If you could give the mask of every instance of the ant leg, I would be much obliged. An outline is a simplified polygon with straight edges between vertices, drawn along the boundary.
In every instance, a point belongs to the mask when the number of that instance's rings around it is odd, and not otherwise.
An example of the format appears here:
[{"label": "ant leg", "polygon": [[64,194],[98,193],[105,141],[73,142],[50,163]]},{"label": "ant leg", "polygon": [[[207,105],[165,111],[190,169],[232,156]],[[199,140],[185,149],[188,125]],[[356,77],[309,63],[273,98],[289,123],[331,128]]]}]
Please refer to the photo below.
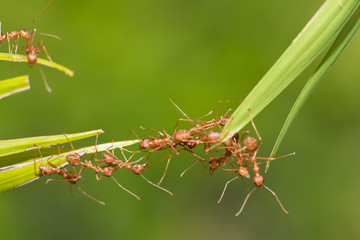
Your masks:
[{"label": "ant leg", "polygon": [[139,127],[143,130],[149,130],[153,131],[157,133],[161,136],[164,136],[163,133],[162,133],[159,131],[152,128],[146,128],[142,126]]},{"label": "ant leg", "polygon": [[250,119],[253,127],[256,133],[259,140],[259,142],[257,148],[259,148],[262,143],[262,139],[257,129],[253,120],[253,117],[251,113],[251,111],[249,108],[248,112],[249,110]]},{"label": "ant leg", "polygon": [[[11,51],[10,44],[11,46],[10,41],[9,37],[7,37],[8,45],[9,53],[9,57],[11,57]],[[5,34],[8,36],[8,33]]]},{"label": "ant leg", "polygon": [[137,140],[141,141],[139,140],[141,140],[138,136],[134,130],[131,130],[130,132],[125,139],[126,141],[131,134],[132,133],[136,136]]},{"label": "ant leg", "polygon": [[77,189],[86,196],[91,199],[102,205],[105,205],[105,202],[103,202],[99,200],[98,200],[92,196],[88,194],[78,186],[76,184]]},{"label": "ant leg", "polygon": [[30,29],[31,26],[37,19],[39,17],[48,9],[51,3],[52,2],[49,2],[46,7],[41,11],[43,12],[40,12],[40,13],[32,22],[29,27]]},{"label": "ant leg", "polygon": [[153,183],[149,180],[142,175],[144,174],[140,174],[140,176],[150,184],[168,193],[172,196],[173,196],[173,193],[166,189],[161,187],[158,185],[154,183]]},{"label": "ant leg", "polygon": [[160,185],[164,178],[166,174],[169,164],[173,154],[173,150],[170,154],[169,158],[168,159],[166,167],[164,173],[162,177],[158,183],[157,185]]},{"label": "ant leg", "polygon": [[194,156],[198,157],[201,160],[196,161],[183,171],[180,175],[180,177],[183,177],[184,174],[196,164],[199,162],[201,162],[204,167],[205,170],[207,168],[204,164],[203,162],[206,160],[197,155],[192,151],[190,149],[186,149],[184,146],[184,150],[188,150],[190,153],[190,151],[192,152]]},{"label": "ant leg", "polygon": [[290,156],[295,155],[295,152],[282,156],[276,157],[268,157],[270,158],[262,157],[256,157],[256,159],[264,160],[268,160],[265,162],[278,159],[283,158]]},{"label": "ant leg", "polygon": [[38,68],[40,72],[45,86],[47,91],[50,93],[52,92],[52,90],[48,83],[46,76],[42,68],[37,64],[36,65]]},{"label": "ant leg", "polygon": [[[40,148],[35,142],[34,145],[35,146],[36,146],[39,152],[39,153],[41,160],[41,164],[40,166],[44,165],[43,164],[43,159]],[[56,166],[49,161],[55,154],[54,152],[47,160],[47,162],[51,167],[56,168],[57,168]],[[42,175],[45,176],[46,176],[45,172],[44,171],[43,169],[42,171]],[[50,174],[46,174],[48,175]],[[35,154],[34,155],[35,157]]]},{"label": "ant leg", "polygon": [[138,196],[122,186],[123,185],[120,185],[116,179],[112,176],[111,176],[113,180],[114,180],[117,185],[125,191],[127,192],[136,198],[136,199],[141,200]]},{"label": "ant leg", "polygon": [[219,199],[217,203],[219,204],[221,202],[227,188],[228,184],[235,180],[236,179],[240,177],[238,176],[235,177],[231,179],[232,180],[227,181],[225,185],[222,193],[220,198]]},{"label": "ant leg", "polygon": [[244,131],[244,133],[239,141],[241,143],[244,139],[247,135],[248,137],[249,131]]},{"label": "ant leg", "polygon": [[19,41],[19,36],[20,38],[19,34],[14,41],[11,48],[11,51],[12,53],[15,47],[15,54],[17,54],[17,50]]},{"label": "ant leg", "polygon": [[[66,138],[70,144],[73,151],[73,154],[77,155],[78,157],[82,159],[86,162],[87,162],[87,160],[79,154],[77,153],[73,145],[71,140],[69,139],[65,133],[62,134],[66,137]],[[97,153],[97,149],[95,144],[95,149]],[[97,133],[96,141],[97,143],[97,139],[98,135]],[[92,154],[91,161],[92,159],[92,158],[94,154]]]},{"label": "ant leg", "polygon": [[95,158],[95,162],[97,158],[97,154],[98,152],[97,148],[98,136],[99,136],[97,133],[94,146],[95,150],[95,151],[91,156],[90,160],[88,161],[91,162],[93,158],[94,156]]},{"label": "ant leg", "polygon": [[286,214],[290,214],[288,212],[283,206],[278,197],[275,193],[275,192],[271,190],[271,189],[264,185],[261,186],[263,186],[270,192],[274,195],[282,209]]},{"label": "ant leg", "polygon": [[240,209],[235,215],[235,216],[239,216],[241,213],[248,199],[251,195],[257,188],[256,186],[255,188],[250,191],[244,201],[243,204]]},{"label": "ant leg", "polygon": [[[233,103],[240,102],[240,103],[244,101],[245,100],[230,101],[232,100],[219,100],[217,103],[217,109],[216,118],[217,122],[219,120],[218,115],[219,117],[219,107],[220,103]],[[232,112],[231,108],[223,115],[225,116],[229,113],[227,112]]]},{"label": "ant leg", "polygon": [[197,160],[199,161],[196,161],[183,171],[180,175],[180,177],[183,177],[183,175],[197,163],[201,160]]},{"label": "ant leg", "polygon": [[41,52],[44,52],[47,58],[52,62],[53,62],[49,54],[48,53],[46,48],[43,44],[42,40],[40,40],[37,48],[39,48],[43,51]]}]

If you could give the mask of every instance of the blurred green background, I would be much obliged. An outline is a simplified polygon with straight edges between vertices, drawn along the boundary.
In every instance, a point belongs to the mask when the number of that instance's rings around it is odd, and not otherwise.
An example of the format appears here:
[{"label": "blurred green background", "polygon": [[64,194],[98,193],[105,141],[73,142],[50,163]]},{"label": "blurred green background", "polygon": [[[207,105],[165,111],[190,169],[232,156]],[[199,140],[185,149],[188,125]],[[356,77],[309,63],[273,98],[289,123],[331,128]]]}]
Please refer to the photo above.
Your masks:
[{"label": "blurred green background", "polygon": [[[324,0],[284,1],[245,1],[235,0],[213,1],[140,0],[134,1],[53,1],[51,7],[32,25],[40,32],[55,34],[62,37],[61,41],[43,36],[35,37],[43,40],[53,60],[74,70],[76,77],[70,78],[55,69],[43,68],[54,93],[47,93],[37,67],[28,68],[26,63],[13,64],[6,62],[0,62],[1,79],[24,74],[30,74],[31,90],[0,100],[0,139],[6,139],[79,132],[101,128],[106,132],[99,137],[100,143],[125,139],[132,128],[141,138],[153,133],[141,130],[139,126],[172,131],[178,118],[182,117],[167,98],[172,98],[190,117],[196,118],[216,109],[217,100],[242,100],[287,47],[322,4]],[[211,177],[206,171],[200,176],[201,166],[192,169],[182,179],[178,175],[195,159],[187,153],[174,157],[162,186],[174,192],[174,198],[151,186],[140,178],[128,172],[118,171],[115,175],[119,182],[141,197],[140,201],[118,188],[110,178],[98,182],[92,174],[84,174],[84,179],[78,183],[86,192],[107,203],[104,207],[87,198],[73,188],[75,198],[69,193],[69,183],[53,182],[46,185],[44,178],[0,196],[0,235],[2,239],[78,239],[170,239],[200,238],[205,239],[360,239],[359,177],[357,172],[360,168],[359,80],[360,44],[357,34],[342,56],[316,90],[298,116],[279,150],[279,155],[296,151],[295,156],[273,162],[269,171],[265,176],[266,184],[275,191],[290,214],[284,214],[273,196],[263,188],[256,191],[239,217],[234,217],[247,194],[240,180],[231,184],[221,204],[216,203],[226,181],[233,177],[231,173],[218,171]],[[259,155],[265,156],[269,154],[287,114],[302,87],[314,68],[314,64],[254,120],[264,141]],[[27,28],[48,2],[42,0],[28,1],[13,0],[1,2],[2,32]],[[155,182],[160,178],[165,165],[164,161],[155,165],[144,175]],[[94,139],[75,143],[81,145],[93,143]],[[7,52],[7,46],[3,42],[0,52]],[[154,158],[162,158],[167,153],[158,153]],[[229,106],[224,104],[221,109],[222,114]],[[247,187],[252,188],[252,182],[247,182]]]}]

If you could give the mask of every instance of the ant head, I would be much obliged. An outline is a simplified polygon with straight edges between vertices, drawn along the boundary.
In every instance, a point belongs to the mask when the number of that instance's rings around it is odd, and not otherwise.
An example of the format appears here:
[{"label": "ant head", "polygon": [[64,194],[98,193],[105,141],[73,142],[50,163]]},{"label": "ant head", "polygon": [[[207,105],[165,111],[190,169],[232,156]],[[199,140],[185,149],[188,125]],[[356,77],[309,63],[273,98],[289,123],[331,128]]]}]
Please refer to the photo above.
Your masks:
[{"label": "ant head", "polygon": [[190,139],[191,137],[190,131],[182,129],[177,131],[176,130],[175,136],[174,136],[177,141],[184,141]]},{"label": "ant head", "polygon": [[202,129],[202,125],[198,123],[196,125],[195,123],[192,129],[192,130],[197,131],[195,130],[201,131]]},{"label": "ant head", "polygon": [[113,155],[107,152],[104,152],[103,155],[103,159],[105,163],[109,165],[113,164],[114,160],[113,156],[111,156]]},{"label": "ant head", "polygon": [[141,174],[141,173],[147,169],[144,168],[148,165],[146,164],[141,164],[143,165],[137,164],[135,164],[132,168],[133,173],[137,175]]},{"label": "ant head", "polygon": [[250,178],[250,175],[246,167],[241,166],[238,170],[238,173],[243,177]]},{"label": "ant head", "polygon": [[146,139],[142,139],[140,144],[139,149],[144,150],[149,149],[150,147],[150,139],[144,138]]},{"label": "ant head", "polygon": [[27,30],[23,29],[22,28],[19,32],[19,33],[21,37],[26,39],[30,39],[30,35]]},{"label": "ant head", "polygon": [[80,163],[80,159],[77,155],[73,154],[69,154],[71,155],[67,155],[65,158],[70,165],[75,166],[79,165]]},{"label": "ant head", "polygon": [[220,160],[216,159],[212,159],[214,160],[209,161],[210,165],[209,173],[212,175],[213,175],[214,171],[219,167],[221,163]]},{"label": "ant head", "polygon": [[110,177],[115,170],[115,168],[111,167],[104,167],[103,170],[103,176],[108,177]]},{"label": "ant head", "polygon": [[28,62],[28,66],[30,67],[34,66],[32,65],[35,64],[37,60],[37,54],[31,51],[29,52],[27,52]]},{"label": "ant head", "polygon": [[229,117],[221,116],[220,119],[219,123],[221,126],[225,126],[229,119]]},{"label": "ant head", "polygon": [[252,137],[247,137],[244,142],[245,146],[247,151],[252,152],[254,152],[257,148],[256,139]]},{"label": "ant head", "polygon": [[232,147],[234,142],[233,139],[234,138],[231,138],[223,142],[223,145],[226,147]]},{"label": "ant head", "polygon": [[131,164],[127,163],[124,163],[124,165],[121,165],[127,170],[133,169],[132,168]]},{"label": "ant head", "polygon": [[82,177],[83,176],[78,176],[78,177],[67,175],[70,177],[68,178],[70,183],[72,184],[76,184]]},{"label": "ant head", "polygon": [[253,181],[256,187],[260,187],[262,186],[264,181],[264,177],[262,175],[257,175],[259,176],[255,176],[253,179]]}]

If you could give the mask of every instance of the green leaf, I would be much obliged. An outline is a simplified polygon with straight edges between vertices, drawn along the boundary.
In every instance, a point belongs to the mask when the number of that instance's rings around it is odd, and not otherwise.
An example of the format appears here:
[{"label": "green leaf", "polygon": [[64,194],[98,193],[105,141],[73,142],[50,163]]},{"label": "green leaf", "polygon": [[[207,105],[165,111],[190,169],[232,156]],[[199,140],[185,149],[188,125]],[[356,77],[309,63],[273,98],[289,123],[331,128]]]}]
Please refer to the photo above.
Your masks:
[{"label": "green leaf", "polygon": [[0,193],[22,186],[31,182],[37,179],[41,176],[41,172],[39,170],[39,165],[47,165],[64,166],[68,163],[65,158],[68,154],[75,153],[81,155],[104,151],[113,149],[118,148],[122,148],[126,146],[132,145],[139,142],[139,140],[131,140],[127,141],[124,141],[108,143],[99,145],[95,148],[94,146],[80,148],[76,148],[74,152],[72,148],[60,148],[60,154],[58,154],[58,147],[52,147],[48,149],[44,148],[41,148],[42,157],[34,155],[38,153],[38,148],[33,148],[29,151],[24,152],[15,156],[22,158],[22,162],[18,164],[13,165],[0,168]]},{"label": "green leaf", "polygon": [[[63,72],[67,75],[71,77],[73,77],[75,72],[57,63],[43,59],[39,58],[38,57],[37,62],[38,64],[42,64],[42,65],[57,69]],[[0,53],[0,60],[16,62],[28,62],[28,60],[27,56],[23,55],[15,54],[11,54],[9,57],[9,53]]]},{"label": "green leaf", "polygon": [[[287,132],[289,127],[305,102],[322,79],[338,58],[356,33],[360,27],[360,7],[359,7],[348,22],[341,31],[329,50],[317,68],[308,81],[299,95],[288,116],[283,126],[277,139],[270,155],[272,156],[275,155],[284,137]],[[266,168],[266,172],[270,164],[268,161]]]},{"label": "green leaf", "polygon": [[338,0],[327,0],[321,7],[282,55],[253,89],[236,110],[224,128],[221,138],[225,140],[229,138],[239,131],[250,121],[249,110],[250,108],[254,117],[259,113],[285,89],[325,48],[334,38],[345,24],[360,4],[360,0],[341,0],[342,6]]},{"label": "green leaf", "polygon": [[[4,140],[0,141],[0,157],[12,155],[18,153],[24,152],[28,149],[34,147],[34,144],[37,144],[39,146],[47,147],[47,146],[60,144],[68,142],[68,138],[73,141],[85,138],[99,134],[104,132],[100,129],[96,130],[79,133],[71,134],[66,134],[66,138],[64,134],[50,136],[46,136],[34,137],[18,139],[8,140]],[[0,158],[0,167],[5,165],[2,164],[3,158]]]},{"label": "green leaf", "polygon": [[28,75],[25,75],[21,76],[13,78],[0,81],[0,99],[2,99],[11,95],[24,91],[29,90],[30,88],[29,82]]}]

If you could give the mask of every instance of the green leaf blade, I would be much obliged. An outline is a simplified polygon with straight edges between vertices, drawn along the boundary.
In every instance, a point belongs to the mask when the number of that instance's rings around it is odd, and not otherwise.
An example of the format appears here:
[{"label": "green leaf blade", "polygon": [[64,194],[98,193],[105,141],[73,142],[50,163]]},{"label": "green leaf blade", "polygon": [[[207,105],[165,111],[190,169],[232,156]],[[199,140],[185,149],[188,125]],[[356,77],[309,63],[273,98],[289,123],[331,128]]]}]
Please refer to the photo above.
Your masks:
[{"label": "green leaf blade", "polygon": [[99,129],[100,130],[96,130],[78,133],[72,134],[66,134],[66,136],[63,134],[48,136],[33,137],[27,138],[8,140],[4,140],[0,141],[0,167],[1,165],[1,157],[23,152],[30,148],[34,148],[34,143],[40,146],[44,146],[55,145],[64,143],[68,142],[68,138],[73,141],[93,136],[103,133],[103,130]]},{"label": "green leaf blade", "polygon": [[10,96],[17,93],[25,91],[30,89],[29,80],[28,75],[22,75],[24,76],[20,76],[13,78],[2,80],[0,82],[0,99]]},{"label": "green leaf blade", "polygon": [[[291,124],[298,113],[311,94],[333,65],[339,57],[356,33],[360,27],[360,7],[358,7],[356,11],[348,22],[341,31],[336,39],[319,65],[306,84],[296,100],[296,101],[287,117],[272,150],[270,156],[275,155],[281,143]],[[271,162],[267,162],[266,171],[267,171]]]},{"label": "green leaf blade", "polygon": [[72,148],[60,148],[60,154],[58,154],[58,148],[50,148],[52,149],[41,148],[42,158],[38,156],[34,157],[32,151],[38,151],[38,149],[34,149],[20,154],[25,156],[21,157],[25,160],[18,164],[13,165],[0,168],[0,193],[2,193],[10,190],[27,184],[33,181],[38,179],[41,175],[39,168],[40,165],[48,165],[52,167],[51,164],[57,166],[63,166],[67,165],[66,156],[75,153],[81,156],[87,154],[91,154],[96,152],[100,152],[128,146],[135,144],[139,142],[139,140],[130,140],[126,141],[113,142],[97,145],[97,147],[93,146],[84,147],[80,148],[76,148],[74,152]]},{"label": "green leaf blade", "polygon": [[[47,60],[39,58],[37,60],[37,63],[48,67],[54,68],[65,73],[67,75],[71,77],[73,77],[75,72],[66,67],[54,62]],[[27,56],[23,55],[15,54],[11,54],[9,57],[9,53],[0,53],[0,60],[16,62],[28,62],[28,60]]]},{"label": "green leaf blade", "polygon": [[352,14],[360,4],[360,0],[354,0],[342,1],[342,6],[340,6],[337,0],[330,0],[325,2],[288,48],[248,95],[242,103],[236,110],[224,128],[221,138],[226,140],[242,129],[250,121],[249,110],[250,108],[254,117],[260,112],[284,90],[311,62],[316,58],[338,33],[348,20]]}]

